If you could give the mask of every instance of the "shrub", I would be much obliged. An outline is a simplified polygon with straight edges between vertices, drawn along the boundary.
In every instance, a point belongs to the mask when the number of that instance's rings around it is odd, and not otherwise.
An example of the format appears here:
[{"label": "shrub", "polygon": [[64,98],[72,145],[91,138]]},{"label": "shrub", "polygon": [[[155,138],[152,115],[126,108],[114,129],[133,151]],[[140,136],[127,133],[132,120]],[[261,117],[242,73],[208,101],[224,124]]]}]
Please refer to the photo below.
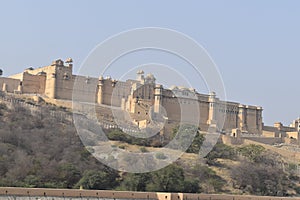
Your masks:
[{"label": "shrub", "polygon": [[239,147],[237,150],[242,156],[247,157],[249,160],[254,161],[260,160],[259,159],[262,153],[265,149],[264,147],[260,145],[250,144],[251,145],[242,146],[244,147]]},{"label": "shrub", "polygon": [[207,163],[212,165],[217,164],[216,161],[216,159],[221,158],[225,159],[229,159],[233,160],[237,157],[236,156],[234,148],[224,144],[216,144],[213,148],[211,152],[206,156],[207,160]]},{"label": "shrub", "polygon": [[149,152],[145,147],[140,147],[140,151],[144,153]]},{"label": "shrub", "polygon": [[164,154],[165,153],[159,152],[155,154],[155,157],[158,159],[163,160],[167,158]]},{"label": "shrub", "polygon": [[7,107],[5,103],[0,103],[0,110],[7,110]]},{"label": "shrub", "polygon": [[184,181],[183,184],[183,192],[188,193],[198,193],[200,188],[199,187],[199,180],[195,179],[188,179]]}]

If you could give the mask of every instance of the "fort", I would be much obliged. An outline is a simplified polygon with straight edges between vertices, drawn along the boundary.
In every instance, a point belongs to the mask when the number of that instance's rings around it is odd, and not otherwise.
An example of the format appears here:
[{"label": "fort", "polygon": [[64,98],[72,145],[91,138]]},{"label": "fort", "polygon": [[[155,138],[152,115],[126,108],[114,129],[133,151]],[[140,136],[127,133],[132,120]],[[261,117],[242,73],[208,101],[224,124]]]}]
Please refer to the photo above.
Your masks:
[{"label": "fort", "polygon": [[[212,128],[217,131],[229,136],[224,140],[231,143],[239,143],[242,136],[272,144],[279,143],[285,143],[299,145],[299,135],[300,119],[295,120],[290,126],[283,126],[281,122],[277,122],[272,126],[265,126],[262,118],[263,108],[259,106],[248,105],[244,105],[240,103],[224,101],[218,98],[215,92],[211,92],[208,94],[200,94],[195,89],[175,86],[171,88],[164,88],[164,86],[157,83],[155,77],[151,74],[146,75],[141,70],[137,72],[137,78],[134,80],[119,81],[108,77],[88,77],[73,74],[73,60],[70,58],[65,61],[59,59],[54,61],[51,65],[38,68],[35,69],[31,67],[18,74],[12,75],[8,77],[0,77],[0,91],[8,93],[38,97],[50,102],[59,103],[71,108],[75,92],[80,101],[92,102],[100,109],[105,110],[106,118],[113,118],[113,113],[106,108],[119,109],[129,114],[129,122],[140,128],[146,128],[151,126],[154,118],[160,118],[166,126],[160,131],[164,133],[183,121],[187,123],[194,120],[195,118],[199,118],[198,124],[201,130],[206,131]],[[194,112],[195,108],[200,112]],[[183,118],[184,112],[188,112]]]}]

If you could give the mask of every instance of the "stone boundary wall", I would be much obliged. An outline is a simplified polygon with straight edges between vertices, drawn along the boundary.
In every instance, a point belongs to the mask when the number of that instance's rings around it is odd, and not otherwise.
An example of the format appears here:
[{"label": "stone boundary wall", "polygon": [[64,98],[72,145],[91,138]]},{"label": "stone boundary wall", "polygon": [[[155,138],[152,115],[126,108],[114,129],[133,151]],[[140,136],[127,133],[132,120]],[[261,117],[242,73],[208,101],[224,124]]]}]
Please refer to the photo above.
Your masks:
[{"label": "stone boundary wall", "polygon": [[243,139],[250,140],[261,143],[271,145],[282,143],[284,142],[282,138],[276,137],[273,138],[269,137],[243,137]]},{"label": "stone boundary wall", "polygon": [[[4,93],[0,93],[0,102],[3,101],[7,104],[9,108],[13,108],[11,107],[16,106],[22,107],[29,110],[33,116],[41,117],[45,115],[48,115],[52,117],[57,119],[62,122],[64,121],[73,122],[73,114],[72,112],[68,113],[63,111],[54,110],[50,110],[46,111],[49,113],[45,113],[45,109],[41,106],[27,102],[24,100],[12,97],[13,96],[2,94]],[[125,132],[137,133],[139,131],[125,124],[121,125],[121,126],[111,121],[107,120],[103,118],[99,121],[98,122],[100,126],[104,129],[120,129]],[[68,105],[68,109],[72,102],[66,102],[66,104],[61,104],[58,106],[64,106]],[[79,113],[76,114],[79,115],[83,118],[86,118],[85,114]],[[50,103],[56,103],[53,101],[51,102],[47,102]],[[64,102],[62,101],[57,101],[60,102]]]},{"label": "stone boundary wall", "polygon": [[72,113],[69,113],[71,114],[65,112],[54,110],[49,110],[48,113],[45,113],[45,110],[41,106],[30,103],[23,100],[4,95],[5,94],[0,94],[0,101],[4,101],[8,106],[10,108],[14,107],[12,106],[17,106],[22,107],[29,110],[33,116],[41,116],[46,114],[60,120],[61,121],[72,121]]},{"label": "stone boundary wall", "polygon": [[221,135],[221,139],[224,144],[229,145],[242,145],[244,143],[244,139],[240,137],[234,137],[227,135]]},{"label": "stone boundary wall", "polygon": [[67,189],[53,189],[31,188],[23,188],[1,187],[0,190],[0,199],[16,199],[14,200],[23,199],[49,199],[53,200],[58,199],[90,199],[109,199],[113,200],[120,199],[153,200],[300,200],[300,197],[278,197],[260,196],[238,195],[209,194],[198,194],[176,193],[167,193],[145,192],[116,191],[104,190],[89,190]]}]

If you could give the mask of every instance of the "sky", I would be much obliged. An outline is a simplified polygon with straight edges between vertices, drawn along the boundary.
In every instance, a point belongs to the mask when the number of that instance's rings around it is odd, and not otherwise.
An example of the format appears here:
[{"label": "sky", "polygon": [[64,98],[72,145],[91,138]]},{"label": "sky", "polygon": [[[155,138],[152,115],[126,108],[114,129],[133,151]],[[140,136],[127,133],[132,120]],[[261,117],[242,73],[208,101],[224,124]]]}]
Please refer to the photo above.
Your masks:
[{"label": "sky", "polygon": [[[271,125],[278,121],[288,124],[300,116],[300,93],[298,88],[300,69],[300,1],[282,0],[254,0],[248,1],[230,0],[192,1],[158,0],[146,1],[136,0],[118,1],[112,0],[108,1],[94,0],[82,1],[76,0],[52,1],[24,0],[0,0],[0,67],[6,76],[19,72],[30,66],[37,67],[48,65],[55,59],[72,57],[74,61],[74,72],[79,72],[80,67],[91,51],[100,43],[111,36],[130,29],[148,27],[161,27],[175,30],[187,35],[192,38],[204,47],[217,66],[222,77],[226,91],[227,100],[239,102],[245,104],[262,106],[264,110],[263,116],[265,124]],[[144,62],[143,55],[147,55],[147,63],[154,59],[153,63],[165,55],[155,56],[154,52],[149,54],[137,53],[133,58]],[[208,91],[200,82],[199,85],[193,85],[198,91],[204,92]],[[114,76],[113,72],[122,68],[122,61],[110,73]],[[141,62],[128,62],[124,59],[124,67],[130,64],[134,65]],[[190,76],[189,80],[193,81],[196,77]],[[171,63],[179,65],[175,59]],[[182,63],[181,69],[185,70]]]}]

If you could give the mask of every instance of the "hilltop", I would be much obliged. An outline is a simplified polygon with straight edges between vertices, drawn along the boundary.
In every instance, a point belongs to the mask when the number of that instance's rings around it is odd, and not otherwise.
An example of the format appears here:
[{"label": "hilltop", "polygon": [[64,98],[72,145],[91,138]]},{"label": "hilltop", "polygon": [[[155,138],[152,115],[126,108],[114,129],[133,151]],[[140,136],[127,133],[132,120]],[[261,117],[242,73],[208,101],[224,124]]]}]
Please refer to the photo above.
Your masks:
[{"label": "hilltop", "polygon": [[[13,101],[1,100],[0,105],[0,186],[31,187],[71,188],[102,189],[145,191],[193,192],[264,195],[279,196],[288,196],[300,194],[299,175],[297,171],[297,162],[293,163],[288,154],[284,154],[267,145],[255,144],[246,144],[238,146],[229,146],[219,142],[205,158],[199,159],[197,154],[204,139],[202,131],[197,135],[192,145],[182,157],[171,165],[163,169],[150,173],[139,174],[123,173],[110,169],[95,159],[83,145],[70,118],[71,114],[67,109],[44,103],[37,104],[27,99],[13,99]],[[121,148],[129,151],[144,152],[154,151],[162,145],[154,137],[151,141],[139,140],[127,136],[119,129],[112,128],[105,131],[114,148]],[[166,159],[165,155],[159,155],[156,159]]]}]

